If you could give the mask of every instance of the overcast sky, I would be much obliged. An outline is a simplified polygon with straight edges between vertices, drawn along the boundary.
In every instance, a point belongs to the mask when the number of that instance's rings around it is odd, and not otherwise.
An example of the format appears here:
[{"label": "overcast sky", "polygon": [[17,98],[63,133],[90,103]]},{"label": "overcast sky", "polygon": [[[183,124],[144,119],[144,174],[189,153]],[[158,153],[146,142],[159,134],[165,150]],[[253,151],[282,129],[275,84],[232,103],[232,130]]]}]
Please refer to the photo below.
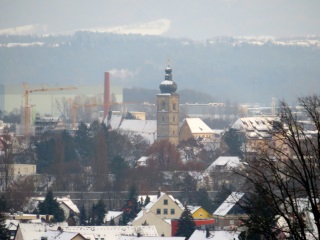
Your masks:
[{"label": "overcast sky", "polygon": [[219,36],[259,36],[290,37],[310,35],[320,35],[320,0],[53,0],[0,0],[0,34],[55,34],[70,33],[81,29],[105,32],[132,33],[152,34],[178,38],[189,38],[197,40],[201,40]]}]

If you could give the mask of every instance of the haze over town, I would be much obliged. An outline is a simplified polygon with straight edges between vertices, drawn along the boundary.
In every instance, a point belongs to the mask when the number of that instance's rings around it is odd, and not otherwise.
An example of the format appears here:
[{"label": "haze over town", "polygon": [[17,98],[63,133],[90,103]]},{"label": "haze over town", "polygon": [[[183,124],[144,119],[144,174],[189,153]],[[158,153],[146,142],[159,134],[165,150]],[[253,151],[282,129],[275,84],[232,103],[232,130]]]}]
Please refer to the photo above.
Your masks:
[{"label": "haze over town", "polygon": [[181,1],[129,0],[17,1],[0,1],[0,239],[31,240],[132,240],[136,239],[193,240],[320,239],[320,177],[320,94],[320,2],[316,0],[221,0]]}]

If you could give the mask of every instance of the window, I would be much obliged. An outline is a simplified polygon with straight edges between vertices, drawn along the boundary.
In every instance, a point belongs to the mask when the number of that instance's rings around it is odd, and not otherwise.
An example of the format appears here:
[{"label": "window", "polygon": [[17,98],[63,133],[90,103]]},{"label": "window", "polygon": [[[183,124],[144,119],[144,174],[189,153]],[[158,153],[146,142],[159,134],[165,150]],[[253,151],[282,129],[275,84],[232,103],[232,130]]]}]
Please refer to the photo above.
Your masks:
[{"label": "window", "polygon": [[161,209],[157,209],[156,212],[156,214],[161,214]]},{"label": "window", "polygon": [[175,117],[173,117],[173,122],[175,122]]},{"label": "window", "polygon": [[165,109],[165,102],[163,100],[162,105],[162,109]]},{"label": "window", "polygon": [[166,216],[168,213],[168,209],[164,209],[164,212],[163,212]]},{"label": "window", "polygon": [[175,213],[175,209],[171,209],[170,212],[171,215],[174,215]]},{"label": "window", "polygon": [[174,102],[172,105],[172,109],[175,110],[176,110],[176,104]]},{"label": "window", "polygon": [[168,205],[168,200],[166,199],[164,199],[164,205]]},{"label": "window", "polygon": [[162,115],[162,121],[164,121],[164,117]]}]

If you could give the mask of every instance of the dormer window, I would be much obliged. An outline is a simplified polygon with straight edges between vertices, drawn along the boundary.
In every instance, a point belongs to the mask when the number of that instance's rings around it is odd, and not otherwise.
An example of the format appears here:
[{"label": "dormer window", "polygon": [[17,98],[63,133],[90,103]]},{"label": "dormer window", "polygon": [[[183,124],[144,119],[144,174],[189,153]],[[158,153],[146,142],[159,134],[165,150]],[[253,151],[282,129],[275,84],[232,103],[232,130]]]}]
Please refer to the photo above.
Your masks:
[{"label": "dormer window", "polygon": [[164,205],[168,205],[168,200],[166,199],[164,199]]}]

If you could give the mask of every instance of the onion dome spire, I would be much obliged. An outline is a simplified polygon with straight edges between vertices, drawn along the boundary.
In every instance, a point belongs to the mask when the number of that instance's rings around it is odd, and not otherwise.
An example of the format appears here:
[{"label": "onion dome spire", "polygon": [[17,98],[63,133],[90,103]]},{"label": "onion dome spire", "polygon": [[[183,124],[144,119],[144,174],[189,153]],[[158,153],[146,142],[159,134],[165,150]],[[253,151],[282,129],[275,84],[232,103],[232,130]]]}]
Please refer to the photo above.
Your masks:
[{"label": "onion dome spire", "polygon": [[169,64],[170,64],[170,59],[168,59],[168,65],[165,69],[165,80],[161,82],[160,86],[159,86],[161,93],[171,93],[169,94],[175,93],[177,89],[177,85],[172,79],[172,69]]}]

